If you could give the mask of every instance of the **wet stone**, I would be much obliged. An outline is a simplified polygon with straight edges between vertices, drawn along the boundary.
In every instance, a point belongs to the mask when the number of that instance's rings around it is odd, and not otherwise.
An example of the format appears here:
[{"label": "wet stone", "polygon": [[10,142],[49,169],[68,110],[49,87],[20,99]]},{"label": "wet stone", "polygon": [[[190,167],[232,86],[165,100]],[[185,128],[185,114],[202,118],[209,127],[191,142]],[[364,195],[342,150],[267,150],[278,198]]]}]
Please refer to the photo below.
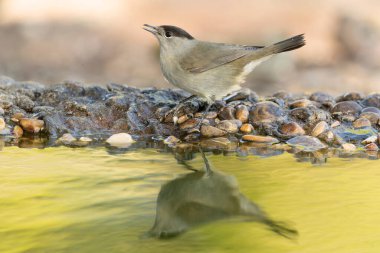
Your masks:
[{"label": "wet stone", "polygon": [[370,112],[375,113],[380,115],[380,109],[375,107],[365,107],[362,111],[362,113],[366,112]]},{"label": "wet stone", "polygon": [[315,92],[308,98],[312,101],[318,102],[322,104],[325,104],[335,102],[335,100],[332,96],[322,92]]},{"label": "wet stone", "polygon": [[335,128],[341,125],[342,124],[338,121],[334,121],[331,125],[331,128]]},{"label": "wet stone", "polygon": [[380,114],[379,114],[372,112],[363,112],[360,114],[360,118],[364,118],[366,119],[371,123],[369,124],[375,125],[379,122],[380,118]]},{"label": "wet stone", "polygon": [[362,141],[362,144],[376,143],[378,139],[378,136],[374,135],[375,136],[371,136]]},{"label": "wet stone", "polygon": [[251,135],[243,135],[242,138],[243,141],[255,142],[260,143],[266,143],[271,144],[278,143],[279,141],[279,140],[273,137],[269,136]]},{"label": "wet stone", "polygon": [[87,143],[92,142],[92,139],[88,137],[80,137],[79,140],[81,142],[89,142]]},{"label": "wet stone", "polygon": [[291,109],[298,108],[307,107],[313,105],[313,104],[310,100],[306,99],[300,99],[302,100],[297,100],[289,104],[289,106]]},{"label": "wet stone", "polygon": [[218,148],[222,148],[223,149],[231,145],[232,143],[230,140],[224,137],[215,137],[217,138],[212,138],[204,140],[202,140],[201,145],[202,147],[218,149]]},{"label": "wet stone", "polygon": [[37,133],[41,131],[44,127],[44,121],[42,120],[30,118],[21,118],[20,120],[19,118],[19,123],[23,130],[30,133]]},{"label": "wet stone", "polygon": [[372,94],[374,95],[370,95],[362,101],[362,104],[366,107],[375,107],[380,109],[380,94]]},{"label": "wet stone", "polygon": [[228,133],[237,133],[239,129],[237,124],[234,121],[230,120],[223,120],[218,123],[216,127]]},{"label": "wet stone", "polygon": [[204,137],[209,137],[207,138],[214,137],[219,137],[223,136],[227,134],[227,132],[212,126],[208,125],[202,125],[201,128],[201,135]]},{"label": "wet stone", "polygon": [[280,106],[273,102],[267,101],[263,102],[258,102],[250,113],[250,117],[253,122],[256,123],[256,122],[261,123],[269,123],[277,121],[282,116],[284,112],[281,108]]},{"label": "wet stone", "polygon": [[334,115],[340,116],[341,115],[357,115],[361,112],[362,108],[357,102],[351,101],[344,101],[338,103],[331,109],[331,113]]},{"label": "wet stone", "polygon": [[0,116],[3,116],[5,113],[4,109],[1,107],[0,108]]},{"label": "wet stone", "polygon": [[190,118],[192,118],[188,116],[190,115],[185,114],[187,115],[183,115],[178,118],[178,120],[176,120],[176,124],[181,124],[188,120]]},{"label": "wet stone", "polygon": [[194,128],[199,125],[200,121],[200,119],[196,118],[193,118],[189,119],[180,125],[180,130],[184,131]]},{"label": "wet stone", "polygon": [[24,131],[23,130],[20,126],[16,125],[15,125],[13,129],[13,135],[17,138],[18,138],[22,137]]},{"label": "wet stone", "polygon": [[378,151],[379,149],[379,147],[374,143],[370,143],[366,145],[365,148],[367,151]]},{"label": "wet stone", "polygon": [[238,105],[236,108],[236,119],[240,120],[243,124],[244,123],[248,122],[249,116],[249,111],[247,106],[243,105]]},{"label": "wet stone", "polygon": [[356,150],[356,146],[354,144],[348,143],[344,143],[343,145],[342,143],[342,147],[345,151],[349,152],[352,152]]},{"label": "wet stone", "polygon": [[[207,112],[204,118],[207,119],[215,119],[218,115],[218,113],[214,111],[211,111]],[[204,113],[202,112],[198,112],[193,116],[197,118],[202,118],[204,115]]]},{"label": "wet stone", "polygon": [[318,139],[314,137],[310,136],[297,136],[287,141],[286,143],[291,146],[297,149],[302,150],[307,152],[311,152],[326,148],[327,146],[324,144]]},{"label": "wet stone", "polygon": [[105,142],[114,147],[121,148],[128,148],[131,144],[135,142],[130,134],[126,133],[120,133],[110,136]]},{"label": "wet stone", "polygon": [[329,129],[329,127],[327,123],[328,122],[322,121],[318,123],[317,123],[314,128],[313,128],[311,132],[311,136],[316,137],[317,137],[321,134],[325,132]]},{"label": "wet stone", "polygon": [[221,109],[223,110],[220,111],[218,115],[220,119],[225,120],[231,120],[235,119],[235,108],[233,107],[228,106]]},{"label": "wet stone", "polygon": [[243,133],[251,133],[253,130],[254,129],[252,125],[248,123],[243,124],[240,128],[240,131]]},{"label": "wet stone", "polygon": [[357,141],[362,141],[369,137],[377,134],[377,131],[375,130],[371,127],[365,127],[357,129],[345,127],[346,126],[341,126],[333,130],[334,134],[338,136],[343,140],[346,142]]},{"label": "wet stone", "polygon": [[6,124],[3,118],[0,118],[0,131],[4,129],[5,129],[6,125]]},{"label": "wet stone", "polygon": [[11,120],[14,122],[19,122],[20,119],[25,117],[23,113],[19,112],[17,113],[16,113],[11,116]]},{"label": "wet stone", "polygon": [[167,137],[164,141],[163,140],[164,144],[170,145],[174,145],[180,142],[180,141],[177,137],[173,136],[171,136]]},{"label": "wet stone", "polygon": [[363,98],[362,94],[361,94],[357,92],[348,92],[350,93],[346,93],[339,96],[335,99],[337,101],[335,102],[349,101],[353,101],[362,100]]},{"label": "wet stone", "polygon": [[353,127],[355,128],[370,127],[371,125],[370,119],[369,121],[367,118],[360,118],[356,120],[353,123]]},{"label": "wet stone", "polygon": [[281,133],[285,134],[286,135],[293,136],[300,135],[304,135],[305,133],[304,129],[297,123],[295,122],[291,122],[289,123],[288,123],[281,125],[280,129],[279,129]]},{"label": "wet stone", "polygon": [[76,141],[78,140],[69,133],[67,133],[63,135],[57,140],[57,143],[61,143],[65,145],[69,145],[75,142]]}]

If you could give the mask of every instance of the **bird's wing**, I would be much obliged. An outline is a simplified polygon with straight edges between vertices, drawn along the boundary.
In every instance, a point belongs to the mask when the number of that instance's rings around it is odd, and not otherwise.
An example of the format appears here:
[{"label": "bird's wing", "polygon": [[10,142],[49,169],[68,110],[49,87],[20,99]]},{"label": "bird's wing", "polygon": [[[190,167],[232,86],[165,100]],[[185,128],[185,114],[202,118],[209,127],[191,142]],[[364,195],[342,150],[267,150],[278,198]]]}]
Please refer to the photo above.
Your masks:
[{"label": "bird's wing", "polygon": [[185,55],[180,62],[181,67],[185,70],[192,73],[200,73],[220,66],[234,61],[243,57],[250,53],[264,47],[258,46],[246,46],[225,44],[217,43],[203,42],[199,42],[196,46],[192,48],[191,53]]}]

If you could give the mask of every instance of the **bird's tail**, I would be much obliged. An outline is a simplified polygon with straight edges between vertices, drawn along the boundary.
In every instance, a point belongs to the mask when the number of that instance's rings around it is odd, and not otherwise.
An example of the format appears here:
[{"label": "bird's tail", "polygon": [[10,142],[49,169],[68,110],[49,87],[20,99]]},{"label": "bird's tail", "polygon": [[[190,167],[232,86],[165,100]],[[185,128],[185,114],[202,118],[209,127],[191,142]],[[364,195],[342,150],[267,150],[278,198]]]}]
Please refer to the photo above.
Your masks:
[{"label": "bird's tail", "polygon": [[305,43],[304,34],[301,34],[279,42],[267,47],[267,50],[274,54],[294,50],[301,47],[305,45]]}]

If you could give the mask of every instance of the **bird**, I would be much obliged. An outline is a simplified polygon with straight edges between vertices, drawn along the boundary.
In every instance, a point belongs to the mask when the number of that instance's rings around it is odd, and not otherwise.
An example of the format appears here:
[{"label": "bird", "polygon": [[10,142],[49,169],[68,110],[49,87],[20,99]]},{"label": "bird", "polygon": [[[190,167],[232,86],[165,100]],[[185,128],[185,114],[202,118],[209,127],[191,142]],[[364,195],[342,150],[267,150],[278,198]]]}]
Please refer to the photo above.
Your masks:
[{"label": "bird", "polygon": [[209,109],[211,104],[217,100],[221,100],[225,96],[233,92],[240,90],[248,74],[252,72],[255,67],[276,54],[297,49],[305,45],[304,33],[268,46],[251,46],[211,42],[196,39],[183,29],[172,25],[167,25],[155,26],[144,24],[143,29],[153,34],[159,42],[160,48],[160,64],[162,72],[166,80],[173,85],[193,95],[189,98],[196,96],[206,100]]}]

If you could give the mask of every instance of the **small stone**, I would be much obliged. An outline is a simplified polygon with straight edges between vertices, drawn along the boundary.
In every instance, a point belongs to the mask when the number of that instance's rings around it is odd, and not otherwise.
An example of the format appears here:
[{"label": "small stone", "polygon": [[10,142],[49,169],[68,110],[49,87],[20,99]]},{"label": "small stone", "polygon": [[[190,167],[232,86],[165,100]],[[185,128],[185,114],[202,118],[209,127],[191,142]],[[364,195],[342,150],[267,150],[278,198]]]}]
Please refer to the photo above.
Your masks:
[{"label": "small stone", "polygon": [[201,134],[202,136],[210,138],[211,137],[220,137],[226,135],[227,132],[212,126],[208,125],[202,125],[201,128]]},{"label": "small stone", "polygon": [[365,111],[367,112],[363,112],[360,114],[360,118],[364,118],[369,120],[371,124],[376,125],[377,123],[380,119],[380,114],[378,114],[373,112]]},{"label": "small stone", "polygon": [[363,109],[362,112],[362,113],[367,112],[372,112],[380,115],[380,109],[376,107],[367,107]]},{"label": "small stone", "polygon": [[235,119],[235,108],[230,106],[226,106],[228,107],[223,107],[221,111],[219,113],[219,115],[218,113],[220,119],[225,120],[231,120]]},{"label": "small stone", "polygon": [[304,135],[305,133],[304,129],[297,123],[295,122],[291,122],[289,123],[288,123],[281,125],[280,130],[280,132],[286,135],[292,136],[299,135]]},{"label": "small stone", "polygon": [[371,136],[362,141],[362,144],[366,145],[365,144],[373,143],[377,142],[378,138],[378,136],[374,135],[375,136]]},{"label": "small stone", "polygon": [[331,128],[335,128],[341,125],[342,124],[338,121],[334,121],[331,125]]},{"label": "small stone", "polygon": [[376,93],[378,94],[374,94],[370,95],[362,101],[362,104],[366,107],[375,107],[380,109],[380,93]]},{"label": "small stone", "polygon": [[291,146],[296,148],[307,152],[311,152],[326,148],[326,145],[324,144],[318,139],[314,137],[310,136],[297,136],[287,141],[286,143]]},{"label": "small stone", "polygon": [[174,145],[180,142],[180,140],[174,136],[171,136],[167,137],[164,141],[163,140],[164,144],[170,145]]},{"label": "small stone", "polygon": [[238,126],[234,121],[230,120],[223,120],[219,122],[216,127],[228,133],[237,133],[239,130]]},{"label": "small stone", "polygon": [[352,152],[356,150],[356,146],[353,144],[349,143],[345,143],[341,145],[343,146],[342,147],[345,151]]},{"label": "small stone", "polygon": [[24,118],[24,114],[20,112],[13,114],[11,118],[12,121],[15,122],[20,122],[18,121],[22,118]]},{"label": "small stone", "polygon": [[356,120],[353,123],[353,127],[356,128],[369,127],[371,126],[371,122],[366,118],[360,118]]},{"label": "small stone", "polygon": [[361,112],[362,108],[357,102],[353,101],[344,101],[338,103],[331,109],[331,113],[335,115],[357,115]]},{"label": "small stone", "polygon": [[67,145],[71,144],[77,140],[75,137],[73,137],[70,133],[66,133],[62,135],[57,141],[59,143],[61,143]]},{"label": "small stone", "polygon": [[19,123],[23,130],[32,133],[37,133],[41,131],[44,127],[44,122],[45,121],[36,119],[30,118],[21,118],[20,120],[19,118]]},{"label": "small stone", "polygon": [[80,137],[79,140],[81,142],[90,142],[93,140],[91,138],[87,137]]},{"label": "small stone", "polygon": [[240,131],[243,133],[251,133],[253,130],[253,126],[251,124],[247,123],[243,124],[240,128]]},{"label": "small stone", "polygon": [[328,130],[329,126],[328,125],[325,121],[322,121],[318,123],[317,124],[313,129],[311,133],[311,136],[316,137]]},{"label": "small stone", "polygon": [[365,148],[367,151],[378,151],[379,149],[379,147],[374,143],[370,143],[366,145]]},{"label": "small stone", "polygon": [[217,138],[213,138],[202,140],[201,145],[203,146],[201,147],[212,148],[225,148],[229,146],[232,142],[228,139],[224,137],[215,137]]},{"label": "small stone", "polygon": [[252,135],[243,135],[242,138],[243,141],[257,142],[260,143],[271,143],[269,144],[278,143],[279,141],[279,140],[273,137],[268,136]]},{"label": "small stone", "polygon": [[184,131],[194,128],[199,125],[200,119],[196,118],[191,118],[184,122],[179,126],[180,130]]},{"label": "small stone", "polygon": [[283,111],[281,107],[275,103],[270,101],[263,101],[265,102],[260,102],[256,104],[252,111],[251,109],[250,115],[253,122],[264,123],[271,123],[276,121],[283,115]]},{"label": "small stone", "polygon": [[106,142],[112,146],[120,148],[128,148],[131,144],[135,142],[130,134],[126,133],[119,133],[113,135],[106,140]]},{"label": "small stone", "polygon": [[178,124],[181,124],[190,118],[188,114],[187,114],[180,116],[176,122],[174,123]]},{"label": "small stone", "polygon": [[350,93],[346,93],[340,96],[335,99],[337,103],[338,102],[347,101],[351,101],[362,100],[363,98],[363,97],[360,93],[356,92],[348,92]]},{"label": "small stone", "polygon": [[291,109],[305,107],[307,107],[313,104],[310,100],[306,99],[299,99],[301,100],[297,100],[291,103],[289,106]]},{"label": "small stone", "polygon": [[6,124],[3,118],[0,118],[0,131],[4,129],[5,129],[6,125]]},{"label": "small stone", "polygon": [[0,108],[0,116],[3,116],[5,113],[4,109],[1,107]]},{"label": "small stone", "polygon": [[248,122],[249,116],[249,111],[247,106],[243,105],[238,105],[236,108],[236,119],[240,120],[243,124],[244,123]]},{"label": "small stone", "polygon": [[[218,116],[217,112],[213,111],[209,111],[208,113],[207,111],[205,118],[208,119],[213,119],[217,117]],[[204,114],[203,112],[197,112],[194,116],[197,118],[202,118]]]},{"label": "small stone", "polygon": [[23,137],[22,136],[23,134],[23,130],[20,126],[16,125],[15,127],[14,125],[13,131],[13,135],[17,138]]},{"label": "small stone", "polygon": [[335,101],[334,98],[326,93],[320,92],[316,92],[312,94],[310,94],[312,95],[308,98],[312,101],[318,102],[322,104],[333,102]]}]

